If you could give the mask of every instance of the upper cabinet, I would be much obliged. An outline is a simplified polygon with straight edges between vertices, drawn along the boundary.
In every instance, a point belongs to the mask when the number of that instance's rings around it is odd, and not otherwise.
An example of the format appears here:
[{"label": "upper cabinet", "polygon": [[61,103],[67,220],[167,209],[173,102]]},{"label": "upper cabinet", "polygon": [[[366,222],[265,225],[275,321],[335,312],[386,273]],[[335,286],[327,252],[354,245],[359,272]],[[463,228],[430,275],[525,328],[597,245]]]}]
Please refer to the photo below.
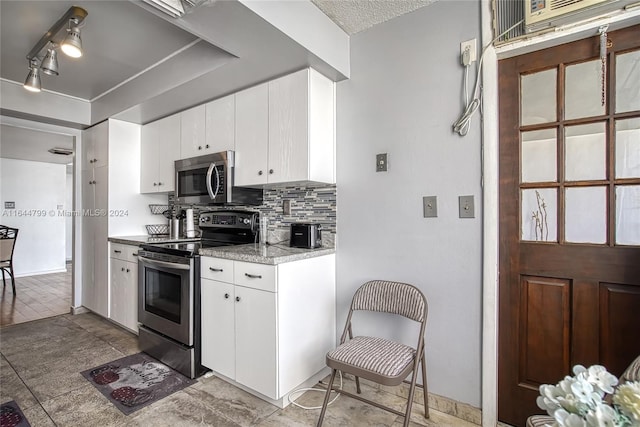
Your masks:
[{"label": "upper cabinet", "polygon": [[141,168],[140,193],[146,193],[170,192],[175,191],[174,162],[180,158],[180,147],[181,113],[142,126],[141,144]]},{"label": "upper cabinet", "polygon": [[230,95],[181,112],[181,135],[180,142],[181,152],[180,156],[182,159],[204,155],[227,150],[234,150],[235,144],[235,95]]},{"label": "upper cabinet", "polygon": [[88,129],[83,132],[84,159],[83,158],[82,170],[91,170],[98,167],[107,166],[108,162],[108,145],[106,139],[101,134],[102,126],[95,126]]},{"label": "upper cabinet", "polygon": [[235,184],[241,186],[263,185],[312,181],[326,183],[335,183],[334,105],[334,87],[333,82],[311,69],[305,69],[236,94],[236,157]]}]

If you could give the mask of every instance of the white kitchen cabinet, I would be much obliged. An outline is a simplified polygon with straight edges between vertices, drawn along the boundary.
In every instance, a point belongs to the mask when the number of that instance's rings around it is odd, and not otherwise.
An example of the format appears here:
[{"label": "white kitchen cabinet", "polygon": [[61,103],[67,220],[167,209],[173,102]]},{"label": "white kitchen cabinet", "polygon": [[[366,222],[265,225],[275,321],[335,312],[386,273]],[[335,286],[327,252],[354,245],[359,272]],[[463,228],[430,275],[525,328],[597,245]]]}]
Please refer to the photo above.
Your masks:
[{"label": "white kitchen cabinet", "polygon": [[235,150],[235,95],[232,94],[205,104],[205,118],[206,122],[205,131],[205,142],[204,149],[202,154],[207,154],[230,150]]},{"label": "white kitchen cabinet", "polygon": [[175,191],[175,169],[174,162],[180,158],[180,150],[181,114],[176,114],[142,126],[141,137],[140,180],[140,193],[166,193]]},{"label": "white kitchen cabinet", "polygon": [[331,81],[312,69],[305,69],[266,83],[267,93],[265,97],[263,85],[236,94],[236,185],[244,186],[310,182],[335,183],[334,102],[334,85]]},{"label": "white kitchen cabinet", "polygon": [[139,195],[138,188],[140,159],[141,125],[110,119],[83,132],[81,143],[84,147],[86,134],[91,136],[86,139],[96,146],[101,145],[108,154],[103,166],[99,166],[102,162],[86,163],[93,166],[82,171],[82,204],[77,208],[83,212],[79,219],[82,223],[82,305],[103,317],[109,317],[112,306],[109,276],[110,272],[109,263],[110,259],[108,237],[112,235],[138,235],[144,233],[144,224],[148,224],[151,216],[148,205],[153,197]]},{"label": "white kitchen cabinet", "polygon": [[108,143],[101,134],[104,132],[100,126],[95,126],[84,131],[82,141],[83,141],[84,153],[82,166],[82,170],[90,170],[99,167],[107,166],[108,162]]},{"label": "white kitchen cabinet", "polygon": [[110,260],[111,264],[110,269],[110,318],[121,325],[137,333],[138,329],[138,275],[137,252],[139,248],[136,246],[111,243],[110,248]]},{"label": "white kitchen cabinet", "polygon": [[198,106],[181,112],[180,115],[181,122],[180,139],[180,158],[183,159],[199,156],[204,154],[206,143],[206,108],[204,104]]},{"label": "white kitchen cabinet", "polygon": [[[202,364],[233,383],[281,407],[288,405],[286,396],[297,387],[320,373],[325,367],[325,354],[335,346],[335,255],[327,255],[318,257],[274,265],[259,264],[206,257],[202,258],[201,318],[202,324]],[[233,266],[233,275],[229,274],[230,262]]]}]

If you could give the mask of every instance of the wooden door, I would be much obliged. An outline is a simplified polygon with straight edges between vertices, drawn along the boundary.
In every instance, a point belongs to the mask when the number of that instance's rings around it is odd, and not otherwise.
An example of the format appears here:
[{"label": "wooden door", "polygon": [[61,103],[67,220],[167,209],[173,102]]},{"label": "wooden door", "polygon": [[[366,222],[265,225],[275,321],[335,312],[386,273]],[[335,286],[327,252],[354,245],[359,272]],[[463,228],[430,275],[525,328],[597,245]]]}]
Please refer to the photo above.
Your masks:
[{"label": "wooden door", "polygon": [[499,346],[498,419],[511,425],[524,426],[528,415],[543,413],[536,405],[539,384],[554,384],[570,373],[574,364],[602,364],[618,377],[640,350],[640,25],[609,33],[604,85],[598,36],[529,54],[499,61],[500,158],[500,219]]}]

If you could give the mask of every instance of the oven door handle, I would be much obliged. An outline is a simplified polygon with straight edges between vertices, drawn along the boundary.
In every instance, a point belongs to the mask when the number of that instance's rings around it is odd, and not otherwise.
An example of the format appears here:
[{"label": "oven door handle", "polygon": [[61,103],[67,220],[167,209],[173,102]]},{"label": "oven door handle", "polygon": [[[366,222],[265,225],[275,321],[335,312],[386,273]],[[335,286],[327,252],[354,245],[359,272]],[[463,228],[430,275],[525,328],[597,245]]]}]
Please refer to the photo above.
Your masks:
[{"label": "oven door handle", "polygon": [[191,267],[188,265],[171,263],[169,262],[155,260],[140,256],[139,255],[138,259],[143,262],[147,264],[155,266],[181,270],[189,270]]},{"label": "oven door handle", "polygon": [[[215,162],[212,162],[208,169],[206,177],[206,184],[209,195],[211,199],[215,200],[218,194],[220,185],[220,179],[218,170],[216,166]],[[214,193],[213,188],[211,181],[212,181],[212,177],[214,170],[216,175],[216,186]]]}]

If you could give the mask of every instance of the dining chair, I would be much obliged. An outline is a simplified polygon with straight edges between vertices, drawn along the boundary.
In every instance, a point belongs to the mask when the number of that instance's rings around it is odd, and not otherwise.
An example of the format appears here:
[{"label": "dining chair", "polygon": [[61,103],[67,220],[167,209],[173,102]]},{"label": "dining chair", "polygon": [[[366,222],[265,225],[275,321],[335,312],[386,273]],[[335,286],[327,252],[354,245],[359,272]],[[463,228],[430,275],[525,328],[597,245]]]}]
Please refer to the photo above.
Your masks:
[{"label": "dining chair", "polygon": [[[404,427],[409,424],[419,365],[421,369],[424,394],[425,419],[429,417],[427,381],[424,347],[424,338],[428,309],[427,300],[420,290],[411,285],[399,282],[375,280],[363,284],[354,294],[339,346],[326,354],[326,364],[332,371],[317,425],[321,427],[327,408],[330,394],[332,390],[343,395],[363,401],[379,408],[404,417]],[[388,313],[407,318],[419,324],[419,331],[416,348],[395,341],[379,337],[361,336],[353,337],[352,326],[353,313],[357,311]],[[360,377],[387,386],[399,386],[407,377],[412,374],[406,408],[404,413],[361,396]],[[332,387],[337,371],[351,374],[355,376],[357,395]]]},{"label": "dining chair", "polygon": [[14,296],[16,294],[15,281],[13,265],[13,256],[15,244],[18,234],[19,229],[1,225],[0,226],[0,270],[2,270],[3,286],[4,288],[6,285],[6,281],[5,272],[10,275],[13,292]]}]

